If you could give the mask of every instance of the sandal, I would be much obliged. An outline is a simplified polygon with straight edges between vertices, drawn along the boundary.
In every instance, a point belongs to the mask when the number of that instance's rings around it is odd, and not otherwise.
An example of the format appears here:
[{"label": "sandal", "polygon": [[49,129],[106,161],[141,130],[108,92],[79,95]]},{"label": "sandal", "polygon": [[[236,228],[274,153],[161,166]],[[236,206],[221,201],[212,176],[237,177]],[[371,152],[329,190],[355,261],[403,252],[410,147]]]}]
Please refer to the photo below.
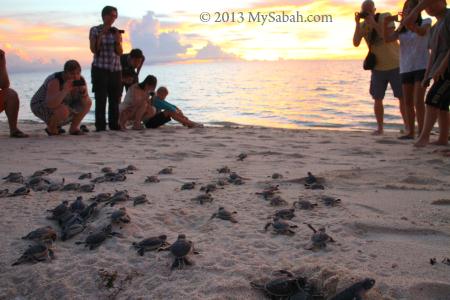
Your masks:
[{"label": "sandal", "polygon": [[65,134],[66,132],[66,130],[61,127],[58,127],[58,133],[61,134]]},{"label": "sandal", "polygon": [[29,137],[28,135],[19,130],[15,131],[11,133],[10,132],[10,137],[13,138],[25,138]]},{"label": "sandal", "polygon": [[86,125],[81,125],[80,128],[81,131],[85,133],[91,132],[90,131],[87,127]]}]

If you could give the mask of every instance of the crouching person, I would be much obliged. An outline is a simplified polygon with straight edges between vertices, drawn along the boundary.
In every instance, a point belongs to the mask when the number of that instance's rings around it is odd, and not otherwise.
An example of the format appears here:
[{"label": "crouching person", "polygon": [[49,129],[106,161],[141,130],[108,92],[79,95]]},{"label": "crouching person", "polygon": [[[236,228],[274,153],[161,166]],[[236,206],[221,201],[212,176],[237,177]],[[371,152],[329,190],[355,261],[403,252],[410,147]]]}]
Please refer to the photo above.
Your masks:
[{"label": "crouching person", "polygon": [[59,135],[61,126],[71,123],[69,131],[70,135],[80,135],[84,134],[79,127],[81,122],[90,109],[92,103],[87,93],[86,82],[81,75],[81,66],[76,60],[70,60],[65,63],[63,72],[57,72],[49,76],[35,94],[32,99],[30,104],[32,112],[39,118],[46,123],[47,127],[45,130],[49,136],[54,135]]},{"label": "crouching person", "polygon": [[152,118],[156,112],[155,108],[149,103],[149,97],[150,93],[153,93],[156,87],[157,81],[156,76],[148,75],[143,82],[133,84],[128,90],[123,101],[119,107],[120,114],[119,119],[119,125],[121,130],[125,130],[128,122],[134,123],[132,129],[137,130],[143,129],[142,120]]}]

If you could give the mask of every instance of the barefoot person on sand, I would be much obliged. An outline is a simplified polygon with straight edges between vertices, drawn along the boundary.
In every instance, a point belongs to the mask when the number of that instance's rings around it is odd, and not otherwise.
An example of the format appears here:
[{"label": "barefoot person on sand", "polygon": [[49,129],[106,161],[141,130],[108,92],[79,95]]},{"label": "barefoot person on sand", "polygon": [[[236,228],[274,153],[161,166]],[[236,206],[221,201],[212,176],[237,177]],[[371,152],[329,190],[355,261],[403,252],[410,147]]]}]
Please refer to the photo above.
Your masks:
[{"label": "barefoot person on sand", "polygon": [[17,124],[19,108],[19,99],[17,94],[14,90],[10,88],[10,84],[9,77],[7,71],[6,64],[6,60],[4,51],[0,49],[0,113],[4,110],[7,116],[9,125],[10,133],[10,137],[19,138],[24,138],[29,136],[18,129]]},{"label": "barefoot person on sand", "polygon": [[439,120],[439,139],[433,144],[438,145],[448,145],[449,129],[450,82],[449,60],[450,54],[450,10],[446,8],[446,0],[433,0],[420,3],[404,21],[407,27],[411,24],[411,19],[416,16],[424,7],[429,15],[437,18],[438,22],[432,27],[430,41],[431,54],[423,85],[427,87],[433,78],[433,84],[426,97],[426,110],[424,128],[418,140],[415,145],[417,147],[425,147],[429,142],[431,131],[438,118]]},{"label": "barefoot person on sand", "polygon": [[[429,55],[428,44],[429,34],[431,26],[431,18],[422,19],[420,14],[413,24],[406,27],[402,25],[394,32],[388,36],[388,24],[394,21],[399,21],[399,15],[389,16],[384,19],[384,41],[391,42],[396,40],[400,40],[400,74],[401,78],[406,117],[409,131],[398,139],[414,139],[415,135],[415,120],[417,117],[419,136],[423,126],[425,108],[424,103],[424,99],[426,88],[422,87],[422,81],[424,77]],[[405,16],[418,5],[419,0],[407,0],[404,4],[402,15]]]},{"label": "barefoot person on sand", "polygon": [[119,108],[120,112],[119,123],[121,130],[125,130],[126,128],[127,122],[132,121],[133,125],[132,129],[137,130],[143,129],[142,122],[144,118],[151,118],[155,115],[156,111],[154,107],[149,103],[149,97],[150,93],[154,92],[157,82],[157,78],[151,75],[148,75],[143,82],[132,85],[128,90],[125,96],[124,101],[120,104]]},{"label": "barefoot person on sand", "polygon": [[[372,0],[367,0],[362,3],[361,12],[355,13],[355,17],[356,25],[353,40],[354,47],[359,47],[362,38],[364,38],[370,50],[375,56],[375,63],[371,71],[370,93],[374,101],[374,110],[378,127],[374,134],[378,135],[383,134],[384,126],[384,110],[383,101],[388,83],[389,83],[393,91],[395,97],[399,99],[400,106],[400,110],[406,129],[407,125],[405,117],[405,113],[399,70],[399,44],[395,41],[391,42],[387,42],[383,39],[384,35],[384,19],[390,15],[389,13],[375,14],[375,6]],[[387,25],[387,35],[391,35],[395,28],[395,24],[392,22]],[[364,21],[360,22],[362,18]]]},{"label": "barefoot person on sand", "polygon": [[157,128],[169,122],[173,119],[177,121],[183,125],[189,128],[194,128],[203,127],[203,124],[194,122],[188,119],[179,108],[170,103],[165,100],[169,93],[168,89],[165,87],[159,87],[156,94],[152,100],[152,104],[156,109],[157,113],[151,118],[145,119],[144,123],[147,128]]},{"label": "barefoot person on sand", "polygon": [[87,93],[86,82],[81,75],[81,66],[76,60],[68,60],[64,66],[64,71],[55,73],[46,78],[44,82],[32,98],[30,105],[32,112],[39,118],[47,124],[47,128],[45,130],[49,136],[60,134],[59,127],[71,122],[69,133],[72,135],[80,135],[84,134],[79,127],[81,122],[90,109],[92,103]]}]

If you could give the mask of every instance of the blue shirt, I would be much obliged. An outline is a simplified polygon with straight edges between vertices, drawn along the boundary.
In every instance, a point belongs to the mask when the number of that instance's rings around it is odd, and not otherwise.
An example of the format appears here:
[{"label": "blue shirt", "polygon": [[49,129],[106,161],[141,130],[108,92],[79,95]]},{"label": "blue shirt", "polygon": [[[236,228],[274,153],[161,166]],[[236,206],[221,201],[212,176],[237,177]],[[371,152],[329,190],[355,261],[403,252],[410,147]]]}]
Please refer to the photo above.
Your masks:
[{"label": "blue shirt", "polygon": [[170,111],[175,112],[177,111],[177,107],[164,100],[161,99],[157,96],[155,96],[153,100],[153,105],[159,113],[162,110],[166,110]]}]

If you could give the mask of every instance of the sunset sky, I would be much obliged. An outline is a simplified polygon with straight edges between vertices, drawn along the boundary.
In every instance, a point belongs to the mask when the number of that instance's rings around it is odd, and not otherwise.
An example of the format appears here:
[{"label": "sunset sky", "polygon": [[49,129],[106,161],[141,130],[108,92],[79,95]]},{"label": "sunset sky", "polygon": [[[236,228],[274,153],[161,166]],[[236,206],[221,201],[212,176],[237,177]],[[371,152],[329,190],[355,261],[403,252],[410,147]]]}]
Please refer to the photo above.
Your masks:
[{"label": "sunset sky", "polygon": [[[225,2],[205,1],[175,1],[171,0],[159,1],[152,0],[104,1],[2,0],[2,8],[0,12],[0,48],[6,51],[9,69],[15,71],[35,70],[52,67],[70,58],[76,58],[84,65],[89,65],[92,59],[88,44],[88,35],[90,27],[101,23],[100,10],[106,5],[116,6],[119,11],[119,17],[115,25],[126,30],[124,37],[125,52],[134,47],[142,48],[146,54],[148,63],[169,62],[193,62],[209,60],[239,59],[246,60],[313,59],[351,59],[362,58],[367,51],[366,46],[355,49],[352,44],[352,37],[354,29],[354,12],[359,10],[359,1],[310,0],[300,1],[278,0],[234,0]],[[246,22],[240,23],[202,23],[199,17],[201,12],[209,12],[212,16],[216,12],[243,12],[245,17],[250,13],[276,11],[290,13],[298,11],[304,15],[332,15],[333,23],[269,23],[264,25]],[[395,13],[401,9],[402,1],[389,0],[376,2],[378,11]]]}]

